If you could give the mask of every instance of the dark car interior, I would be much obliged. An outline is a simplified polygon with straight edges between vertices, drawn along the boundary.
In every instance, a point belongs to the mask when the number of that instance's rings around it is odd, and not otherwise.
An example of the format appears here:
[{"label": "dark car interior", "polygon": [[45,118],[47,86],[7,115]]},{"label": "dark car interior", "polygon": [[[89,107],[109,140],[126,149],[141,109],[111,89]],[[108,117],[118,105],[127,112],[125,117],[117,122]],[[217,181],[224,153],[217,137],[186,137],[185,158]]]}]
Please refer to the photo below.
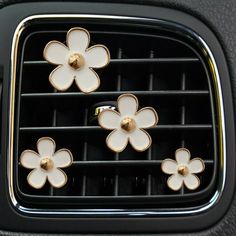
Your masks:
[{"label": "dark car interior", "polygon": [[232,0],[147,0],[35,1],[13,1],[1,0],[0,5],[0,214],[0,235],[7,235],[119,235],[207,235],[236,236],[236,202],[235,198],[236,172],[235,102],[236,64],[236,2]]}]

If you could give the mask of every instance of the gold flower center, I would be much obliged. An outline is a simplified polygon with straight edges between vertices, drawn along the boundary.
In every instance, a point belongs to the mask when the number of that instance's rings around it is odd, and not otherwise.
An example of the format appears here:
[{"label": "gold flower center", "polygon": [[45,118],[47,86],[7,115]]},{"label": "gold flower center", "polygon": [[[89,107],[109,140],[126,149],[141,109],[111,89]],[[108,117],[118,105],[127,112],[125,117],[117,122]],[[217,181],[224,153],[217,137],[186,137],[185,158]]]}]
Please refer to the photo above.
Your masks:
[{"label": "gold flower center", "polygon": [[52,169],[54,165],[53,161],[49,158],[47,157],[46,157],[42,159],[40,163],[40,167],[46,171],[48,171]]},{"label": "gold flower center", "polygon": [[84,66],[85,62],[84,58],[81,54],[77,53],[75,53],[71,55],[70,56],[68,60],[68,63],[72,68],[76,70],[79,69]]},{"label": "gold flower center", "polygon": [[127,132],[131,132],[135,130],[136,126],[136,124],[135,120],[129,117],[125,118],[121,121],[121,128]]},{"label": "gold flower center", "polygon": [[179,166],[178,169],[178,174],[183,175],[181,176],[186,176],[189,172],[188,167],[183,165],[181,166]]}]

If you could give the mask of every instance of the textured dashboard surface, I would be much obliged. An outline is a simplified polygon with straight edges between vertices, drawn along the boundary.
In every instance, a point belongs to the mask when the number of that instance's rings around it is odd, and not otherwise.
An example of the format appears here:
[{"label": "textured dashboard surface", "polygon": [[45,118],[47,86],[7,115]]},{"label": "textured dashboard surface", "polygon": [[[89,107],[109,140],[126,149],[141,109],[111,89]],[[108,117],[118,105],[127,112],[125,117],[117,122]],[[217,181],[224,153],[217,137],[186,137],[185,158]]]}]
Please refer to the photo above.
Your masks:
[{"label": "textured dashboard surface", "polygon": [[[129,0],[131,1],[126,1],[127,3],[148,5],[163,6],[181,10],[191,14],[198,17],[214,31],[221,43],[226,55],[226,57],[229,67],[234,97],[234,104],[236,97],[236,29],[236,2],[233,0],[198,0],[200,1],[192,0],[152,0],[154,1],[146,0]],[[230,207],[223,219],[214,226],[207,230],[201,232],[195,233],[189,233],[185,235],[233,235],[236,231],[236,195]],[[0,7],[4,7],[6,5],[15,3],[21,1],[0,1]],[[0,231],[0,235],[23,235],[20,233],[16,233]],[[124,3],[124,1],[111,1],[114,2],[120,2]]]}]

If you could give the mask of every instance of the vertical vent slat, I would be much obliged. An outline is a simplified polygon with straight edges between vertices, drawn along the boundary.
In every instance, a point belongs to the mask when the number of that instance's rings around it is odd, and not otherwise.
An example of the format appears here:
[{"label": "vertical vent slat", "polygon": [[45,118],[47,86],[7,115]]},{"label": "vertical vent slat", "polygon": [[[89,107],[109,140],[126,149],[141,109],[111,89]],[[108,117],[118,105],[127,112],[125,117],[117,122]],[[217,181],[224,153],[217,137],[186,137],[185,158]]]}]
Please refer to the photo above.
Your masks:
[{"label": "vertical vent slat", "polygon": [[[119,194],[119,173],[117,169],[115,170],[114,185],[114,196],[118,196]],[[122,76],[119,70],[119,69],[118,67],[117,78],[117,82],[116,89],[118,92],[122,90]],[[117,58],[120,59],[122,58],[122,48],[118,48],[117,54]],[[115,156],[115,161],[119,161],[119,153],[116,153]]]},{"label": "vertical vent slat", "polygon": [[[83,158],[82,159],[84,162],[87,161],[87,152],[88,146],[87,142],[87,138],[85,135],[85,138],[83,148],[83,155],[82,153]],[[82,188],[82,196],[86,196],[86,190],[87,180],[86,173],[83,173]],[[88,124],[88,109],[85,109],[84,118],[84,126],[87,126]]]},{"label": "vertical vent slat", "polygon": [[[185,125],[185,101],[181,102],[183,103],[181,107],[181,125]],[[183,72],[181,76],[181,91],[185,91],[186,87],[186,75],[184,71]],[[182,136],[181,143],[181,147],[185,147],[185,140]],[[181,195],[184,195],[184,186],[182,186],[180,190]]]},{"label": "vertical vent slat", "polygon": [[[148,171],[147,182],[147,195],[150,196],[152,192],[152,176],[150,172],[150,168]],[[153,91],[153,83],[154,77],[153,70],[152,67],[149,74],[148,85],[148,89],[149,91]],[[147,158],[149,161],[152,160],[152,146],[148,149],[148,153]],[[154,57],[154,51],[152,50],[150,50],[149,54],[149,58],[153,59]],[[156,80],[158,80],[157,77]]]}]

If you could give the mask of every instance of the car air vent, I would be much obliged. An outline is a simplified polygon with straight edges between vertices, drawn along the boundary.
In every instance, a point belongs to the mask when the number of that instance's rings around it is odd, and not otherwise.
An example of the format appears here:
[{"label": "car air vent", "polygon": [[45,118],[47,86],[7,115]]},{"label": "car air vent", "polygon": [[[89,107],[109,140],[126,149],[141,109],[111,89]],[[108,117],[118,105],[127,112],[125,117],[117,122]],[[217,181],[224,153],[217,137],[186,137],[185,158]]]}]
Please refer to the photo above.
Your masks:
[{"label": "car air vent", "polygon": [[[158,27],[140,22],[135,24],[116,21],[104,22],[82,19],[76,21],[51,19],[47,21],[40,21],[27,27],[19,40],[17,64],[15,107],[14,163],[14,190],[18,201],[22,206],[32,209],[41,209],[45,212],[49,209],[74,210],[89,209],[151,209],[159,211],[170,209],[193,209],[208,202],[214,192],[217,183],[218,133],[216,121],[212,76],[209,72],[209,66],[204,54],[190,37],[164,26]],[[43,50],[48,41],[55,40],[65,42],[66,32],[73,27],[82,27],[88,29],[91,34],[92,44],[104,44],[109,48],[111,55],[111,64],[104,69],[98,70],[101,80],[101,85],[99,89],[89,95],[81,93],[74,84],[67,92],[58,92],[53,89],[48,80],[48,76],[54,67],[43,59]],[[109,132],[99,127],[96,121],[90,116],[97,104],[114,104],[120,94],[127,93],[135,94],[139,98],[140,107],[151,106],[157,110],[159,117],[158,126],[149,130],[153,141],[152,145],[147,151],[138,152],[129,147],[119,154],[115,154],[106,147],[105,140]],[[55,189],[46,184],[42,189],[36,190],[29,186],[26,179],[29,171],[19,164],[19,157],[22,151],[26,149],[36,150],[36,143],[38,139],[45,136],[53,137],[57,144],[57,149],[66,148],[72,150],[74,161],[71,167],[64,170],[68,176],[68,183],[62,189]],[[204,161],[206,166],[204,172],[198,175],[201,182],[200,187],[193,191],[183,188],[176,192],[169,189],[166,184],[168,176],[161,171],[161,163],[163,159],[174,158],[175,150],[181,147],[187,147],[191,152],[192,157],[201,157]]]}]

